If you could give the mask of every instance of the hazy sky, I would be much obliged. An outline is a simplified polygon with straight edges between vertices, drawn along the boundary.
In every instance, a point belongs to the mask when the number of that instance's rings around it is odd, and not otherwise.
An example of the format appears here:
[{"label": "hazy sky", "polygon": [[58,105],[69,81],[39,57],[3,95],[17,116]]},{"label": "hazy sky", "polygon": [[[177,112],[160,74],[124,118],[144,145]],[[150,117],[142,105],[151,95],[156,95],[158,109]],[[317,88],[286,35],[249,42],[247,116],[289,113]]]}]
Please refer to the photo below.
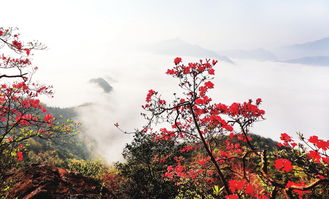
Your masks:
[{"label": "hazy sky", "polygon": [[[47,50],[35,53],[34,62],[40,69],[34,79],[54,85],[56,94],[54,99],[44,99],[47,103],[57,106],[74,106],[86,102],[94,102],[100,105],[92,110],[85,110],[81,119],[86,123],[91,122],[90,132],[105,146],[112,144],[107,153],[109,157],[121,150],[114,147],[121,135],[116,136],[112,124],[119,121],[125,129],[133,129],[142,126],[139,118],[140,106],[145,98],[146,91],[151,88],[169,93],[173,87],[167,87],[175,83],[163,75],[165,71],[171,64],[174,57],[155,55],[141,51],[145,45],[153,44],[160,41],[177,38],[215,51],[233,49],[271,48],[329,37],[329,0],[155,0],[58,0],[54,1],[38,0],[2,0],[0,16],[1,26],[19,27],[23,38],[39,40],[48,46]],[[228,103],[259,97],[264,98],[264,107],[268,110],[267,121],[255,127],[260,134],[273,138],[278,138],[278,134],[284,131],[293,134],[298,130],[310,135],[317,134],[328,139],[329,125],[327,121],[329,113],[328,105],[329,99],[329,68],[269,62],[245,61],[235,60],[238,65],[219,64],[217,92],[218,99]],[[99,77],[108,80],[115,90],[110,95],[106,95],[94,84],[88,83],[90,79]],[[117,147],[123,147],[123,139]],[[111,141],[103,139],[106,134]],[[93,126],[98,121],[98,127]],[[190,58],[183,58],[188,62]],[[309,116],[318,118],[313,120]]]},{"label": "hazy sky", "polygon": [[53,48],[54,42],[63,47],[81,42],[86,43],[105,44],[128,45],[159,40],[171,39],[177,37],[216,50],[221,49],[267,47],[275,46],[323,38],[329,36],[329,1],[325,0],[192,0],[122,0],[118,1],[110,0],[58,0],[54,1],[36,0],[20,0],[2,1],[2,9],[0,14],[3,25],[17,26],[21,28],[24,33],[43,41]]}]

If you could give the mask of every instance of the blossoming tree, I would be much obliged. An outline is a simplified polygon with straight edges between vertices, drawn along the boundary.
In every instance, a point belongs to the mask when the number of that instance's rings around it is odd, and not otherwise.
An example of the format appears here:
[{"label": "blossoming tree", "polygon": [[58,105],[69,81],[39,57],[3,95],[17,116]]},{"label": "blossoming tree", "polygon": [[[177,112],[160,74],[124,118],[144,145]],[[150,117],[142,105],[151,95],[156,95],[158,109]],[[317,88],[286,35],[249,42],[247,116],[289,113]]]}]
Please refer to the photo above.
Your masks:
[{"label": "blossoming tree", "polygon": [[38,42],[31,42],[25,43],[20,40],[20,36],[17,29],[9,28],[7,29],[0,27],[0,49],[2,52],[0,55],[0,131],[0,175],[13,164],[13,162],[23,160],[25,148],[24,143],[33,137],[38,137],[42,139],[49,139],[64,135],[68,135],[72,133],[75,127],[75,123],[57,123],[52,115],[48,113],[46,109],[42,106],[38,97],[40,95],[53,95],[52,88],[53,87],[31,82],[31,78],[37,69],[37,67],[33,66],[31,60],[32,52],[37,49],[39,50],[46,48]]},{"label": "blossoming tree", "polygon": [[[327,194],[325,187],[328,188],[329,176],[329,162],[328,155],[329,141],[322,140],[315,136],[306,139],[301,135],[302,143],[297,143],[286,133],[281,134],[282,143],[275,149],[266,150],[255,145],[250,135],[250,128],[256,122],[264,119],[265,111],[260,108],[262,102],[261,98],[240,103],[233,103],[229,105],[214,101],[208,94],[209,89],[214,89],[215,84],[211,81],[214,77],[216,61],[208,59],[200,62],[184,64],[179,57],[174,60],[174,66],[165,73],[179,80],[179,87],[183,89],[182,96],[175,94],[172,102],[165,101],[157,91],[149,90],[146,99],[146,104],[141,107],[147,112],[141,113],[148,121],[142,132],[155,136],[155,141],[164,140],[188,143],[186,147],[181,149],[181,153],[194,151],[195,156],[191,159],[186,159],[181,155],[175,155],[176,164],[168,165],[167,170],[163,177],[168,180],[173,181],[182,186],[198,187],[192,197],[209,198],[225,198],[229,199],[238,198],[289,198],[316,197]],[[168,154],[157,154],[157,158],[162,161],[168,158]],[[188,196],[182,194],[183,198]]]}]

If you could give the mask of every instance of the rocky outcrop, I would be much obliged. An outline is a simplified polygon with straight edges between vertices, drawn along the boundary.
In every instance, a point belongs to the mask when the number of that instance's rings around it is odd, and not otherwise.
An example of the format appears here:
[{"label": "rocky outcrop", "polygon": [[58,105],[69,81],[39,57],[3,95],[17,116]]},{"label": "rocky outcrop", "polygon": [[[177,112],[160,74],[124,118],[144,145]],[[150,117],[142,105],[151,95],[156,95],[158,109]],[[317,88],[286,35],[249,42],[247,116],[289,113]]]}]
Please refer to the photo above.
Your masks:
[{"label": "rocky outcrop", "polygon": [[63,169],[50,165],[34,165],[17,172],[13,172],[8,174],[5,180],[6,184],[11,184],[9,189],[6,193],[6,198],[33,199],[64,199],[68,198],[73,199],[90,199],[88,198],[110,199],[115,198],[111,191],[102,185],[102,183],[92,178],[83,176],[83,175],[76,173],[70,173]]}]

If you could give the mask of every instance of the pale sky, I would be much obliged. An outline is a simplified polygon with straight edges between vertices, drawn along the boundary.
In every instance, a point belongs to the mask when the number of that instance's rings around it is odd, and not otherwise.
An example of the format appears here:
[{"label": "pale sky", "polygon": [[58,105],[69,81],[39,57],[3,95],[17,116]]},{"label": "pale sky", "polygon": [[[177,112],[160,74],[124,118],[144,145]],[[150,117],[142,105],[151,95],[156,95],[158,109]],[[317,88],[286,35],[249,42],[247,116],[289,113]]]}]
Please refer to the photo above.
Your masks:
[{"label": "pale sky", "polygon": [[[145,98],[146,91],[152,88],[171,94],[174,83],[163,74],[171,64],[174,57],[157,55],[142,51],[143,46],[170,39],[179,38],[187,42],[215,51],[233,49],[271,48],[321,39],[329,36],[329,0],[154,0],[58,0],[54,1],[38,0],[2,0],[0,14],[1,26],[10,26],[19,28],[23,38],[39,40],[49,47],[44,52],[35,52],[34,62],[40,69],[34,79],[54,85],[56,93],[54,99],[43,99],[49,104],[55,106],[74,106],[87,102],[94,102],[100,105],[94,110],[85,111],[81,118],[86,123],[91,122],[91,125],[98,121],[99,126],[90,129],[91,134],[95,136],[108,152],[108,157],[113,157],[114,153],[118,154],[117,143],[121,140],[118,147],[122,148],[127,139],[119,139],[112,124],[116,122],[121,123],[123,128],[132,130],[143,125],[139,116],[140,106]],[[329,101],[329,67],[318,67],[302,65],[267,62],[234,60],[238,65],[220,64],[215,77],[220,80],[216,86],[218,99],[228,103],[260,97],[264,98],[264,106],[268,112],[266,121],[255,128],[259,134],[276,139],[282,131],[292,134],[299,130],[307,135],[317,135],[328,138],[329,126],[327,120],[329,113],[328,105]],[[106,78],[115,89],[109,96],[103,94],[96,86],[87,82],[91,79],[100,77]],[[104,133],[112,140],[110,149],[105,147],[110,143],[104,137]],[[185,57],[187,63],[191,58]]]},{"label": "pale sky", "polygon": [[[64,42],[85,42],[98,44],[102,43],[115,42],[128,45],[139,43],[170,39],[178,37],[185,40],[216,50],[243,48],[272,47],[323,38],[329,36],[329,1],[325,0],[192,0],[122,0],[118,1],[110,0],[59,0],[55,1],[37,0],[13,0],[1,2],[2,9],[0,14],[2,25],[15,26],[20,27],[24,33],[43,41],[53,48],[53,43]],[[67,46],[71,43],[61,44],[61,46]]]}]

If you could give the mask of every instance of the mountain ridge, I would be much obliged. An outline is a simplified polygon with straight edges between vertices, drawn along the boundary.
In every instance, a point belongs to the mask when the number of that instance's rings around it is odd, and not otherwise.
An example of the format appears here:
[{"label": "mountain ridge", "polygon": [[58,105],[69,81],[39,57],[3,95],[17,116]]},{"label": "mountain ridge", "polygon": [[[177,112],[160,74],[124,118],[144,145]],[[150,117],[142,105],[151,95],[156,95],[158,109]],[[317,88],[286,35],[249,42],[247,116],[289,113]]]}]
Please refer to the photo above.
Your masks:
[{"label": "mountain ridge", "polygon": [[222,61],[224,61],[228,63],[234,64],[234,63],[231,59],[226,56],[221,55],[216,52],[215,51],[204,48],[196,44],[192,44],[178,38],[174,38],[176,39],[171,39],[159,42],[150,46],[148,50],[154,53],[159,54],[169,55],[182,56],[202,57],[209,58],[218,59]]}]

